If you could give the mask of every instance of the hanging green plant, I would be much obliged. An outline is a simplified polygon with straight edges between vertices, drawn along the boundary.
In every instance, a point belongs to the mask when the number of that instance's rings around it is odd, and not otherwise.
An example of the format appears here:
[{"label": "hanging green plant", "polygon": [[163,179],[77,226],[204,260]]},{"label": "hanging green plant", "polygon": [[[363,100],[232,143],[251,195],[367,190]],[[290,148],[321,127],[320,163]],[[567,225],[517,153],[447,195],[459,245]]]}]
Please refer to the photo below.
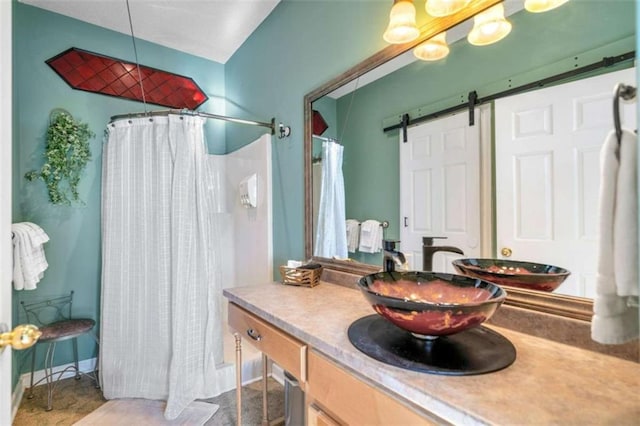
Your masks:
[{"label": "hanging green plant", "polygon": [[68,112],[61,110],[54,110],[51,115],[50,124],[47,131],[46,146],[44,154],[45,162],[39,171],[33,171],[26,173],[25,177],[30,181],[41,179],[46,183],[50,200],[54,204],[64,204],[69,205],[72,201],[81,202],[78,191],[78,187],[81,176],[91,156],[89,140],[96,135],[89,129],[88,124],[76,121]]}]

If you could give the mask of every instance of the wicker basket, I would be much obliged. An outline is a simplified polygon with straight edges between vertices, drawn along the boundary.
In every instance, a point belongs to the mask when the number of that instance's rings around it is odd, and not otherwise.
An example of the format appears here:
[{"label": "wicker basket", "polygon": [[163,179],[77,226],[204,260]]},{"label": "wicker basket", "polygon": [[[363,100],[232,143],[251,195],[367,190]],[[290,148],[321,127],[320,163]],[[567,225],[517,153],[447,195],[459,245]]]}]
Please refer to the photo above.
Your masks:
[{"label": "wicker basket", "polygon": [[283,284],[308,287],[313,287],[319,284],[322,271],[321,267],[314,269],[300,269],[283,266],[279,266]]}]

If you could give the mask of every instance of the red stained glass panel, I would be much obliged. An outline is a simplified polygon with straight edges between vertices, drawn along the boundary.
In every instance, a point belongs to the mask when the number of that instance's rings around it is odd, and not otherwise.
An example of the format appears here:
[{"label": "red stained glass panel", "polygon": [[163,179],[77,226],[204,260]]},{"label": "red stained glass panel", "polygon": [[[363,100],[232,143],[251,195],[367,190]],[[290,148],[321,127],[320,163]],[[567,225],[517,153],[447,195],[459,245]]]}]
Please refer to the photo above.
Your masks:
[{"label": "red stained glass panel", "polygon": [[[137,64],[131,63],[75,48],[71,48],[45,61],[51,68],[74,89],[80,90],[139,101],[143,101]],[[172,108],[194,110],[209,99],[192,78],[140,65],[140,73],[146,102]]]}]

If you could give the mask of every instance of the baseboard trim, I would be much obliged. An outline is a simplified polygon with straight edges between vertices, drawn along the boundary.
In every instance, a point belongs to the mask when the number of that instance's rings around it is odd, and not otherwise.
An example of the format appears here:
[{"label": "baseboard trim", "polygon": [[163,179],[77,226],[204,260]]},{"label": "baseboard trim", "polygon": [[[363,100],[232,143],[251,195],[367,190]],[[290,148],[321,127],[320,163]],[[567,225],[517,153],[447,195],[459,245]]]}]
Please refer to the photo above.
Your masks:
[{"label": "baseboard trim", "polygon": [[283,386],[284,386],[284,370],[278,365],[274,363],[273,362],[272,367],[271,366],[272,371],[271,375],[273,379]]},{"label": "baseboard trim", "polygon": [[[30,373],[23,373],[20,377],[12,394],[12,423],[22,400],[25,391],[30,385]],[[81,373],[91,373],[94,371],[97,358],[91,358],[85,360],[79,361],[78,366]],[[34,384],[45,378],[44,368],[43,370],[34,371]],[[73,366],[75,363],[70,363],[64,365],[56,366],[53,370],[54,374]],[[61,379],[63,379],[75,376],[75,372],[71,369],[70,369],[61,375]],[[37,385],[41,385],[46,384],[46,380]]]},{"label": "baseboard trim", "polygon": [[22,380],[19,380],[12,394],[12,410],[11,419],[12,423],[13,423],[22,399],[24,395],[24,391],[25,389]]}]

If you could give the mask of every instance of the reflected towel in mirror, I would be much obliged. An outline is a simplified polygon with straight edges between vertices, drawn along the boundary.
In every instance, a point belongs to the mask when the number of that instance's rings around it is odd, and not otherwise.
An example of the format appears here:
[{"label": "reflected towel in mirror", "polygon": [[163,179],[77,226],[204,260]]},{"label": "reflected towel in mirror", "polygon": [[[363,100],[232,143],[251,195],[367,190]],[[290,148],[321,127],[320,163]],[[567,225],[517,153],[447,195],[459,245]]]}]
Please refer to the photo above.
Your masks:
[{"label": "reflected towel in mirror", "polygon": [[380,222],[372,219],[362,222],[360,232],[359,251],[366,253],[376,253],[381,251],[382,247],[382,243],[383,231]]},{"label": "reflected towel in mirror", "polygon": [[360,222],[356,220],[352,219],[346,219],[347,244],[348,252],[355,252],[358,248],[359,244],[360,230]]}]

